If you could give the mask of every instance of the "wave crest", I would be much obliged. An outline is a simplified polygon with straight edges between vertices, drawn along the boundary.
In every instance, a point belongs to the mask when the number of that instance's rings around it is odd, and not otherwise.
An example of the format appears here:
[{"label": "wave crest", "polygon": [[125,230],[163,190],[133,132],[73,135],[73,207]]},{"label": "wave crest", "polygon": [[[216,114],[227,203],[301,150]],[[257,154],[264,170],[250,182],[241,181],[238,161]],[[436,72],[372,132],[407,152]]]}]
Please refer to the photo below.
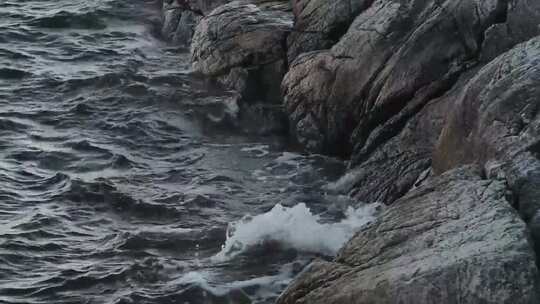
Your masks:
[{"label": "wave crest", "polygon": [[107,26],[103,20],[98,16],[102,15],[102,12],[95,12],[79,13],[79,14],[66,11],[61,11],[51,16],[37,18],[31,21],[29,25],[44,28],[53,28],[57,29],[66,28],[91,29],[105,29]]},{"label": "wave crest", "polygon": [[329,256],[335,255],[345,242],[349,240],[360,228],[373,221],[381,205],[377,204],[364,205],[358,208],[349,207],[346,211],[344,219],[336,223],[321,223],[321,216],[312,213],[303,202],[293,207],[284,207],[280,203],[267,213],[255,216],[245,216],[241,220],[231,223],[227,230],[227,239],[221,250],[214,258],[218,260],[226,260],[234,257],[246,251],[252,247],[275,242],[286,248],[290,248],[305,252],[317,253]]}]

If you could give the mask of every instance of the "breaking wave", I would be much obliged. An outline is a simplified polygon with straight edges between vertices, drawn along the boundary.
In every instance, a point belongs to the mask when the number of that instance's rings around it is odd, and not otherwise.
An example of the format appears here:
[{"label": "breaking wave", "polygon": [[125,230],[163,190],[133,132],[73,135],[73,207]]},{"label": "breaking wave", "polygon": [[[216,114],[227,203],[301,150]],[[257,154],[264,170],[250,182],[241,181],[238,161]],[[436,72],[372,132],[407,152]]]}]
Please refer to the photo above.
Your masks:
[{"label": "breaking wave", "polygon": [[345,217],[338,223],[322,223],[322,217],[312,213],[305,203],[301,203],[293,207],[284,207],[280,203],[267,213],[255,216],[245,216],[241,220],[231,223],[227,230],[227,239],[221,250],[214,258],[218,260],[226,260],[234,257],[253,247],[269,243],[277,243],[285,248],[291,248],[299,251],[317,253],[329,256],[335,255],[342,246],[348,240],[361,228],[375,219],[376,212],[382,207],[378,204],[364,205],[358,208],[349,207],[345,213]]}]

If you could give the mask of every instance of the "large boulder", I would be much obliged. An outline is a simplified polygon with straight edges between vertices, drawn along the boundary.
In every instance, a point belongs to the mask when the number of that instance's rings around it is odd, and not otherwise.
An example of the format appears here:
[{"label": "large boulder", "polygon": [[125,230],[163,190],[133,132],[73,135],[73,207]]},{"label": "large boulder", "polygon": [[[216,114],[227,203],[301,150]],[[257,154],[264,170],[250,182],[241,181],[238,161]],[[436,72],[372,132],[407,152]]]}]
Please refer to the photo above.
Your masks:
[{"label": "large boulder", "polygon": [[373,129],[398,113],[410,102],[418,91],[425,90],[425,98],[418,102],[425,102],[431,97],[439,95],[450,87],[457,77],[479,53],[482,35],[487,28],[499,20],[505,11],[497,5],[497,0],[477,1],[377,0],[357,17],[347,32],[331,50],[302,55],[292,65],[283,82],[285,102],[300,143],[306,142],[309,149],[319,152],[332,153],[351,152],[354,147],[351,138],[355,129],[354,144],[359,150]]},{"label": "large boulder", "polygon": [[191,53],[194,71],[215,79],[228,88],[235,90],[246,100],[256,99],[271,103],[280,103],[281,99],[280,90],[280,82],[286,70],[286,51],[284,42],[292,26],[292,15],[288,1],[261,1],[255,2],[243,1],[234,1],[219,7],[203,18],[197,27],[191,47]]},{"label": "large boulder", "polygon": [[342,187],[358,199],[370,202],[379,201],[390,203],[408,191],[431,164],[432,152],[444,123],[444,119],[466,84],[482,66],[513,46],[539,34],[540,2],[523,0],[510,2],[498,0],[467,1],[397,0],[376,0],[357,16],[345,35],[331,49],[303,54],[293,61],[282,83],[286,109],[289,114],[292,133],[308,150],[347,157],[351,157],[351,173],[346,178],[348,186]]},{"label": "large boulder", "polygon": [[[392,203],[403,195],[417,184],[432,174],[430,169],[433,150],[444,124],[447,115],[451,109],[454,101],[460,93],[460,87],[475,73],[467,73],[449,92],[442,96],[429,101],[425,106],[412,102],[396,116],[376,128],[362,149],[355,153],[350,162],[350,170],[334,190],[341,193],[346,193],[360,201]],[[397,135],[387,138],[389,131],[400,130]],[[414,108],[422,106],[421,110]],[[418,98],[423,98],[420,94]]]},{"label": "large boulder", "polygon": [[508,189],[503,181],[481,179],[481,169],[474,167],[462,167],[430,180],[398,200],[384,211],[376,223],[365,228],[346,244],[334,262],[316,261],[298,276],[278,300],[278,304],[308,303],[313,304],[373,304],[393,304],[461,303],[479,304],[529,304],[538,303],[538,273],[535,263],[535,258],[525,225],[505,197]]}]

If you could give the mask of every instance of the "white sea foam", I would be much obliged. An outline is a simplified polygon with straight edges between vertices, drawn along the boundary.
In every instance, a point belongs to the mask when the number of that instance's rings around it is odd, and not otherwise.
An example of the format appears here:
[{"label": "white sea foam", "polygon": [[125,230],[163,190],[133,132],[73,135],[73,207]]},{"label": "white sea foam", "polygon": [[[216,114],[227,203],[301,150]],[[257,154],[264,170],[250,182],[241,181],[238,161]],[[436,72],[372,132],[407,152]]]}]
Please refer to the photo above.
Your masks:
[{"label": "white sea foam", "polygon": [[355,185],[358,181],[360,177],[359,178],[359,173],[354,170],[352,170],[341,177],[341,178],[334,182],[330,183],[325,186],[325,190],[336,193],[348,193]]},{"label": "white sea foam", "polygon": [[302,156],[298,154],[289,152],[283,152],[282,155],[275,159],[275,162],[279,164],[284,164],[289,165],[294,167],[298,167],[300,164],[299,162],[302,158]]},{"label": "white sea foam", "polygon": [[337,223],[321,223],[321,217],[312,213],[303,202],[290,208],[278,204],[269,212],[255,216],[246,216],[240,220],[229,225],[227,232],[227,239],[221,250],[213,259],[220,260],[226,260],[244,252],[251,247],[260,245],[266,242],[277,242],[286,248],[293,248],[300,251],[318,253],[326,255],[335,255],[345,242],[350,239],[358,229],[375,219],[375,215],[380,205],[374,204],[362,206],[356,209],[349,207],[345,214],[346,216],[343,220]]}]

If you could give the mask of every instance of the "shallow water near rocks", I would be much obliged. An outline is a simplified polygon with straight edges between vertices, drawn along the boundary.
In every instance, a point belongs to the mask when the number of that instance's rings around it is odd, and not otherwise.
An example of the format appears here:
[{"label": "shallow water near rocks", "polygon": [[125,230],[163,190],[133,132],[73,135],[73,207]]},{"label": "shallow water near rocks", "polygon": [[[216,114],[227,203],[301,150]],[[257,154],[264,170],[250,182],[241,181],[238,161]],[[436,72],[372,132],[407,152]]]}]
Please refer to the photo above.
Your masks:
[{"label": "shallow water near rocks", "polygon": [[344,170],[344,164],[338,160],[289,152],[283,138],[257,136],[255,132],[234,124],[228,95],[191,76],[187,50],[165,44],[153,35],[160,16],[156,4],[149,1],[105,0],[96,1],[76,0],[5,0],[0,6],[0,303],[272,303],[291,279],[313,256],[331,256],[352,233],[371,219],[377,208],[356,206],[347,197],[324,193],[325,185],[338,179]]}]

